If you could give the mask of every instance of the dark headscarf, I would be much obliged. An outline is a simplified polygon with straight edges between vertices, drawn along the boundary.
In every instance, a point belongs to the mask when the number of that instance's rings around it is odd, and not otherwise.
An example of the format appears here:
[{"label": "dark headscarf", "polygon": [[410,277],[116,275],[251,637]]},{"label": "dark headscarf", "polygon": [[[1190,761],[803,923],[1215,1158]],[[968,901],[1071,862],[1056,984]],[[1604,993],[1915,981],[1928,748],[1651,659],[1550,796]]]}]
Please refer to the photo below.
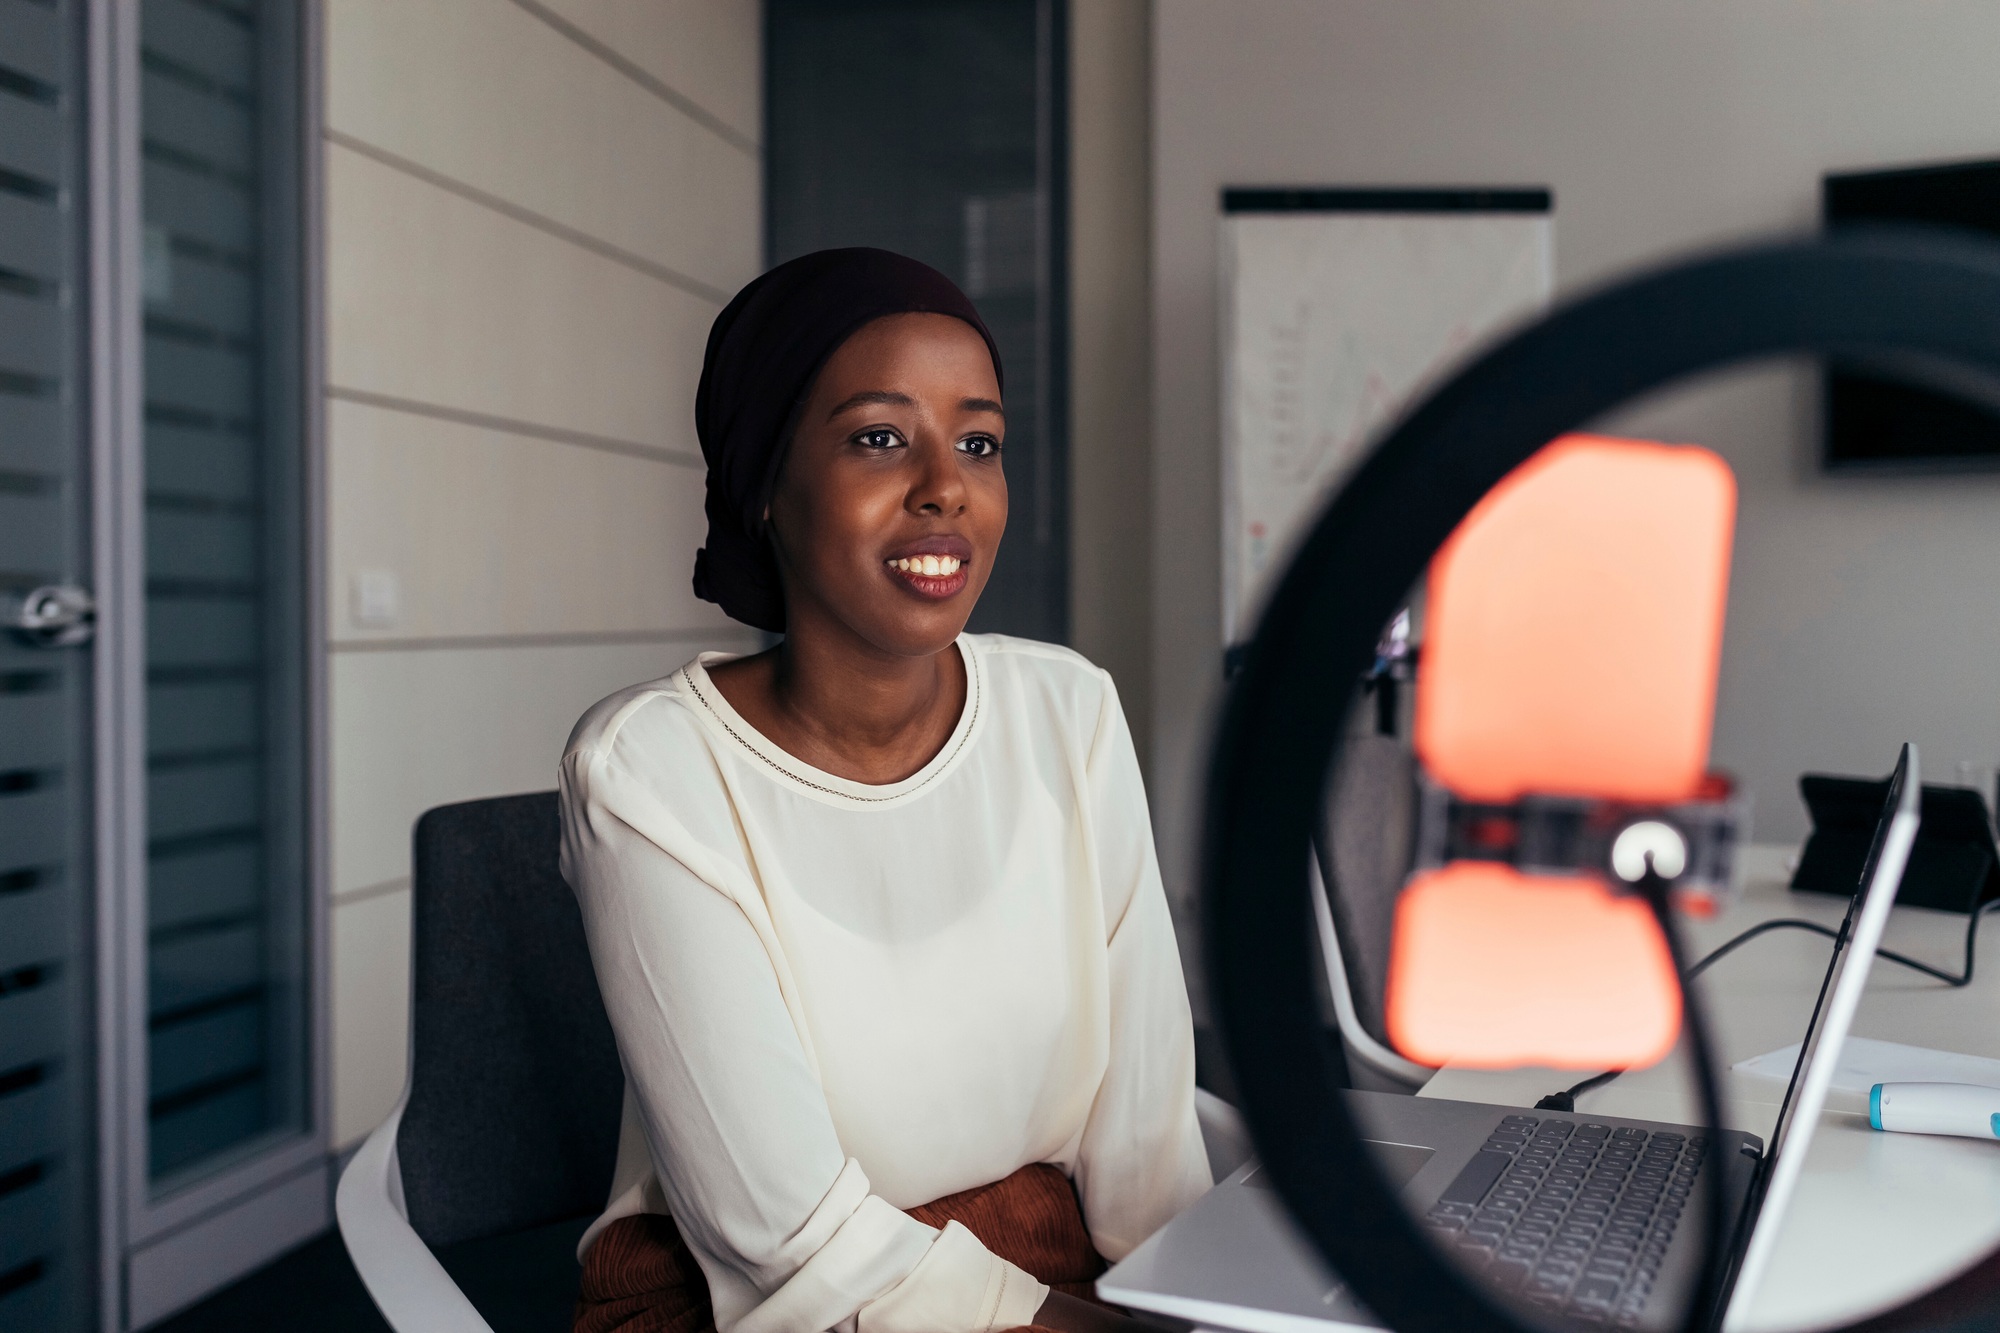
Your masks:
[{"label": "dark headscarf", "polygon": [[785,625],[780,574],[765,518],[798,412],[821,367],[848,338],[869,321],[895,313],[928,312],[953,316],[972,326],[988,345],[997,382],[1002,379],[1000,351],[971,301],[944,275],[915,260],[877,248],[848,248],[815,252],[779,265],[747,284],[718,316],[711,329],[695,407],[697,433],[708,471],[705,510],[709,525],[706,545],[696,555],[693,583],[696,596],[718,603],[731,618],[776,633]]}]

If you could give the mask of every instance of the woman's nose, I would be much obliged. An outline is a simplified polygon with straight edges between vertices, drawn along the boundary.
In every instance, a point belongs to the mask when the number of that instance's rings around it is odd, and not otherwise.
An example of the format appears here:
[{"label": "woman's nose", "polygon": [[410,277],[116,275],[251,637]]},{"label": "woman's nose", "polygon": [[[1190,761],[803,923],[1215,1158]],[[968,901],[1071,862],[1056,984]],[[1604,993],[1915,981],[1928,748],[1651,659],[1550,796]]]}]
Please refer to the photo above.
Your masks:
[{"label": "woman's nose", "polygon": [[967,493],[960,473],[956,452],[948,441],[925,440],[911,450],[919,461],[919,474],[913,481],[908,504],[916,512],[928,514],[952,514],[963,510]]}]

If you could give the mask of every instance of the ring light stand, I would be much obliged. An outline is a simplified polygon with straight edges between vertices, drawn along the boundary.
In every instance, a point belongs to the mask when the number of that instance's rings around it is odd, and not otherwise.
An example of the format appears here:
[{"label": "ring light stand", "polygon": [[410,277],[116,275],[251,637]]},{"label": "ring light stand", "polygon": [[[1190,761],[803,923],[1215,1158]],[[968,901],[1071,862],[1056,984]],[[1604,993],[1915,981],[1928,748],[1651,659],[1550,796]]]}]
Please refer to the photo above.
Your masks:
[{"label": "ring light stand", "polygon": [[[1347,717],[1382,631],[1441,545],[1490,488],[1550,441],[1649,391],[1702,372],[1786,354],[1827,355],[1910,379],[1913,367],[2000,384],[2000,248],[1941,234],[1885,230],[1723,254],[1638,277],[1567,305],[1489,351],[1417,406],[1375,449],[1314,525],[1270,601],[1227,698],[1211,763],[1203,851],[1203,887],[1209,967],[1224,1038],[1259,1152],[1290,1213],[1359,1298],[1391,1327],[1410,1333],[1514,1333],[1533,1326],[1432,1246],[1376,1165],[1342,1099],[1336,1040],[1320,1026],[1306,902],[1310,840]],[[1852,1326],[1853,1333],[1967,1327],[2000,1321],[2000,1249],[1947,1283],[1899,1308]],[[1711,1061],[1699,1070],[1710,1122],[1718,1119]],[[1696,1033],[1701,1017],[1690,993],[1684,1008]],[[1689,1328],[1711,1324],[1698,1298]],[[1721,1238],[1710,1219],[1711,1271]]]}]

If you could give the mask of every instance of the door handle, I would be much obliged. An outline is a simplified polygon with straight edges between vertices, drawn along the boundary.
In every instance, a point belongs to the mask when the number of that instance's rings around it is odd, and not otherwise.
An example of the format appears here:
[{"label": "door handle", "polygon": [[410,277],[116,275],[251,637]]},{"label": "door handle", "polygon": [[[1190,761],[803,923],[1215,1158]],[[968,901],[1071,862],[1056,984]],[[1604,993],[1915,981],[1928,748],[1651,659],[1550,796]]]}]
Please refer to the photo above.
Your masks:
[{"label": "door handle", "polygon": [[95,605],[93,595],[86,589],[71,585],[46,585],[0,604],[0,623],[18,639],[32,646],[48,648],[79,646],[92,640],[95,627]]}]

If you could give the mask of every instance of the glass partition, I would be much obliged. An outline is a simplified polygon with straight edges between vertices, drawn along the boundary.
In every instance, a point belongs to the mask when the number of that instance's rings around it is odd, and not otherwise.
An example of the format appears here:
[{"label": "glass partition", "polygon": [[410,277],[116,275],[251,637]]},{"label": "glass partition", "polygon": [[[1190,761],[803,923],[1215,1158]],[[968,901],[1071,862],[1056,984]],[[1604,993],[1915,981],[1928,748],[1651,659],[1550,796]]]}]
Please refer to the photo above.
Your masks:
[{"label": "glass partition", "polygon": [[262,31],[268,8],[248,0],[143,0],[140,29],[144,403],[148,928],[148,1161],[157,1189],[209,1172],[307,1124],[306,883],[303,825],[302,581],[299,441],[277,368],[286,363],[284,293],[271,264],[272,237],[287,215],[273,188],[268,100],[289,90],[269,87]]},{"label": "glass partition", "polygon": [[[1065,17],[1060,0],[773,0],[766,8],[766,256],[774,263],[829,246],[874,245],[911,255],[950,275],[974,301],[995,336],[1006,364],[1008,529],[994,572],[969,627],[1055,641],[1068,639],[1068,535]],[[876,67],[884,51],[896,52],[894,90],[887,95],[857,87],[856,71]]]}]

